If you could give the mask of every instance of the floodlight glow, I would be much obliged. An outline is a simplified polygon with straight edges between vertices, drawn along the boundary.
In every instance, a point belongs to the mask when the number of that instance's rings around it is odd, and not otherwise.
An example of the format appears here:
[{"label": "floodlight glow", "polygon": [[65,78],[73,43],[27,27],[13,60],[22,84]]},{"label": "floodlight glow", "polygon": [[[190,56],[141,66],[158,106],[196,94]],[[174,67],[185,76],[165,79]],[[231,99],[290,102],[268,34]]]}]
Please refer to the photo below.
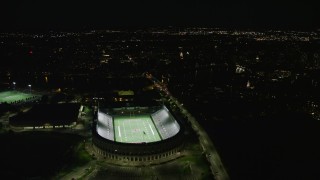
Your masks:
[{"label": "floodlight glow", "polygon": [[126,112],[120,110],[118,115],[114,116],[105,114],[108,112],[98,110],[98,116],[96,128],[97,134],[101,136],[102,138],[117,142],[126,143],[139,143],[143,142],[146,143],[159,141],[163,140],[168,139],[174,136],[180,131],[180,127],[178,123],[164,105],[162,108],[155,112],[150,114],[150,118],[147,114],[140,115],[142,114],[132,116],[131,115],[122,115]]},{"label": "floodlight glow", "polygon": [[112,117],[104,113],[99,111],[98,114],[98,116],[97,131],[99,135],[105,138],[113,141],[114,140],[113,127]]},{"label": "floodlight glow", "polygon": [[29,87],[31,87],[30,83],[28,86]]},{"label": "floodlight glow", "polygon": [[16,85],[16,82],[13,82],[13,85]]}]

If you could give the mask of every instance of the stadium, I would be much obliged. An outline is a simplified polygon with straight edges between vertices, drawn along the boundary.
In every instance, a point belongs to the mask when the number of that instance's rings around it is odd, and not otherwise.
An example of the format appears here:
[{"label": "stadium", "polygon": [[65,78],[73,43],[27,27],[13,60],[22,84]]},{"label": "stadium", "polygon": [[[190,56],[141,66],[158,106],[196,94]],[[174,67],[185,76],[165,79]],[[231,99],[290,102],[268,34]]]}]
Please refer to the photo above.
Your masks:
[{"label": "stadium", "polygon": [[127,161],[139,163],[155,161],[155,160],[159,161],[177,156],[178,155],[183,144],[183,127],[167,108],[166,106],[157,106],[153,107],[127,107],[103,109],[99,108],[97,115],[97,119],[94,124],[93,129],[93,146],[96,152],[108,159]]}]

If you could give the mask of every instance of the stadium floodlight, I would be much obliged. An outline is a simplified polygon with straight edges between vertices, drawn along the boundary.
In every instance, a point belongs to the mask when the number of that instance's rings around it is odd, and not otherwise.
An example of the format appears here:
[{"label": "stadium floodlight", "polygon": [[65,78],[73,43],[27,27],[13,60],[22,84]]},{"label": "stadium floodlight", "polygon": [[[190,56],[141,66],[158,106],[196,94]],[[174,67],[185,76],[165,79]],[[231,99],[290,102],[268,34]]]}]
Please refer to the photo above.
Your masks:
[{"label": "stadium floodlight", "polygon": [[29,84],[28,86],[29,88],[30,93],[31,91],[31,84]]},{"label": "stadium floodlight", "polygon": [[13,88],[15,91],[16,83],[16,82],[11,83],[13,84]]}]

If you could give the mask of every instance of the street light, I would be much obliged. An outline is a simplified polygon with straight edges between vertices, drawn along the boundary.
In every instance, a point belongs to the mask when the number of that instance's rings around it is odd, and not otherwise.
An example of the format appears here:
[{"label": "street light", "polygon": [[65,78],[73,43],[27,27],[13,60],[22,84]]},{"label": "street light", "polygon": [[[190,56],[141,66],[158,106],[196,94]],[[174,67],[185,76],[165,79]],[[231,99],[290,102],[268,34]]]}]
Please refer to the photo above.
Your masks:
[{"label": "street light", "polygon": [[13,84],[13,88],[15,91],[15,88],[16,82],[11,83]]},{"label": "street light", "polygon": [[32,88],[31,84],[28,85],[30,91],[31,93],[31,86]]}]

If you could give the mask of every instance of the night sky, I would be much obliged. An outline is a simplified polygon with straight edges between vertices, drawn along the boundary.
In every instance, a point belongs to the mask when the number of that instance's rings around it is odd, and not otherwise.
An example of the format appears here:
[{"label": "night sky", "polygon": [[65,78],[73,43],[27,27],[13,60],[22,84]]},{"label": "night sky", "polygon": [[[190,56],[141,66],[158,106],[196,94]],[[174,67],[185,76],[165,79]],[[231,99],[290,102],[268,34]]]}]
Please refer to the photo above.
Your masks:
[{"label": "night sky", "polygon": [[143,27],[166,26],[201,26],[239,28],[269,28],[310,29],[316,29],[320,28],[320,8],[316,5],[316,1],[305,0],[300,2],[292,1],[258,0],[260,1],[212,0],[210,1],[196,0],[115,0],[111,1],[107,0],[94,1],[72,0],[7,0],[1,1],[0,10],[1,30],[7,31],[12,30],[35,29],[33,30],[61,29],[98,28],[121,27]]}]

